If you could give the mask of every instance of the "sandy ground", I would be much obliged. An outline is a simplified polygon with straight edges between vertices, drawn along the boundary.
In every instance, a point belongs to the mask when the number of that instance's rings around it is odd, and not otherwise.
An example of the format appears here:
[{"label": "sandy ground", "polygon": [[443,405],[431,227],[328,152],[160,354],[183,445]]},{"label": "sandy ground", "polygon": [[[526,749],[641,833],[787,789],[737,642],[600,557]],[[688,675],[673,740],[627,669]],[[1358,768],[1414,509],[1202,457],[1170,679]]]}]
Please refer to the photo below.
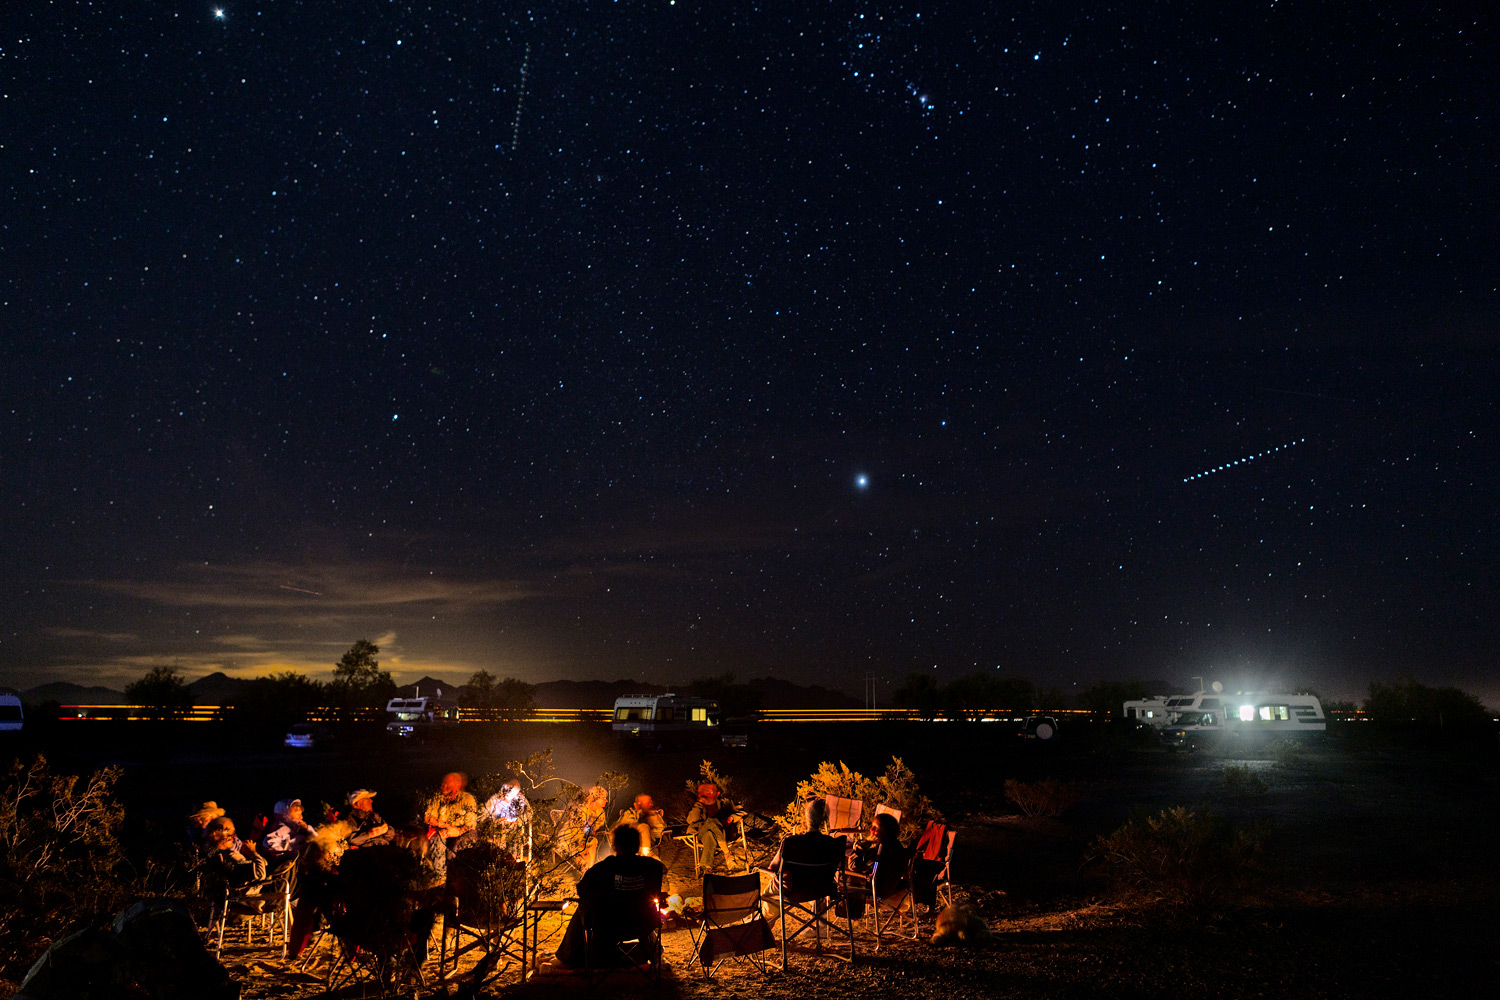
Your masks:
[{"label": "sandy ground", "polygon": [[[1500,797],[1495,744],[1464,746],[1374,736],[1368,731],[1334,731],[1326,741],[1174,755],[1089,732],[1051,746],[1025,745],[997,727],[765,727],[746,751],[711,753],[754,811],[777,812],[820,759],[842,759],[867,773],[878,771],[893,752],[904,757],[935,802],[961,827],[953,865],[960,898],[979,912],[996,936],[981,948],[937,948],[928,943],[930,920],[917,941],[888,938],[877,953],[868,926],[861,931],[854,966],[795,950],[784,974],[777,949],[770,974],[732,965],[707,981],[695,961],[686,929],[665,934],[667,967],[660,995],[687,997],[952,996],[1154,996],[1180,988],[1202,996],[1331,997],[1443,992],[1465,997],[1500,973],[1500,854],[1496,850]],[[327,801],[377,775],[386,816],[411,807],[444,770],[461,765],[481,780],[537,746],[553,746],[560,773],[583,783],[604,770],[627,771],[631,791],[650,790],[660,801],[678,794],[703,754],[692,749],[655,754],[581,728],[516,725],[473,728],[459,740],[399,748],[355,738],[333,752],[296,756],[273,747],[217,745],[210,736],[120,748],[100,736],[72,740],[53,755],[86,766],[116,758],[128,769],[122,791],[139,830],[174,829],[185,803],[211,797],[235,810],[289,793]],[[1090,840],[1137,813],[1179,804],[1214,807],[1240,821],[1269,823],[1273,831],[1253,885],[1223,911],[1174,920],[1116,904],[1098,873],[1084,862]],[[294,970],[268,950],[233,945],[224,956],[251,998],[324,996],[324,967]],[[1054,777],[1077,784],[1083,797],[1058,820],[1023,820],[1006,804],[1001,789],[1006,778]],[[485,988],[485,995],[548,996],[589,992],[579,976],[542,976],[523,983],[514,965]],[[438,978],[436,938],[423,983],[403,986],[401,996],[466,996],[464,977]],[[1263,796],[1226,798],[1224,769],[1230,764],[1252,769],[1268,786]],[[665,850],[674,891],[693,893],[690,862]],[[597,992],[656,995],[652,986],[616,974]],[[361,995],[354,985],[336,995]]]}]

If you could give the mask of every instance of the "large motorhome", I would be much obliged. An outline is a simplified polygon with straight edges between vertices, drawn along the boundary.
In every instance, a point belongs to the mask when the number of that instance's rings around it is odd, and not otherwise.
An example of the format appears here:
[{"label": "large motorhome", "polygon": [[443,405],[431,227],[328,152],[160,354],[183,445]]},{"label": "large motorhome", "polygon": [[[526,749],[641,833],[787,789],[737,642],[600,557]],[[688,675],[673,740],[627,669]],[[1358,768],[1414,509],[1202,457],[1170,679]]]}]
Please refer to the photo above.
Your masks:
[{"label": "large motorhome", "polygon": [[688,697],[669,692],[658,695],[628,695],[619,697],[615,700],[612,721],[612,730],[617,733],[640,734],[683,734],[714,730],[720,724],[718,703],[711,699]]},{"label": "large motorhome", "polygon": [[387,732],[404,737],[414,736],[419,730],[441,725],[458,723],[458,705],[432,697],[420,696],[411,698],[391,698],[385,709],[394,717],[386,726]]},{"label": "large motorhome", "polygon": [[1257,692],[1225,694],[1221,683],[1215,681],[1210,691],[1200,690],[1191,694],[1126,701],[1123,706],[1124,714],[1160,729],[1169,725],[1229,733],[1288,733],[1326,731],[1326,718],[1317,696],[1305,694],[1273,694]]}]

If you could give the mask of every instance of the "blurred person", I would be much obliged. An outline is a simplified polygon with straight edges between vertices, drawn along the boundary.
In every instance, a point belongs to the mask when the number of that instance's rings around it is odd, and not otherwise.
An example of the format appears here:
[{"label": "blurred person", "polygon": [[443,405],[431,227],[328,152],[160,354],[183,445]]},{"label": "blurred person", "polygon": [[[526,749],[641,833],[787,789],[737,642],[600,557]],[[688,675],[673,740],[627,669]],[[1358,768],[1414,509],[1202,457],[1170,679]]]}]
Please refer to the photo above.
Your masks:
[{"label": "blurred person", "polygon": [[650,856],[665,831],[665,823],[663,810],[657,808],[651,796],[643,793],[636,796],[631,805],[622,810],[614,825],[614,829],[624,825],[635,826],[641,836],[640,853],[644,856]]},{"label": "blurred person", "polygon": [[506,782],[496,794],[485,802],[482,813],[493,825],[487,834],[515,858],[530,858],[529,832],[530,822],[530,805],[516,780]]},{"label": "blurred person", "polygon": [[712,871],[717,856],[721,854],[728,863],[728,844],[731,838],[731,829],[737,827],[745,813],[723,796],[720,787],[712,782],[702,782],[697,787],[696,800],[687,817],[688,830],[695,835],[696,848],[695,863],[699,871]]},{"label": "blurred person", "polygon": [[608,805],[608,790],[601,786],[596,785],[580,792],[570,807],[562,826],[558,832],[559,852],[570,859],[581,872],[586,872],[595,861],[599,841],[606,836],[606,812]]},{"label": "blurred person", "polygon": [[438,792],[429,799],[423,817],[429,829],[429,836],[434,846],[427,856],[428,863],[446,878],[446,862],[460,848],[473,840],[479,817],[479,807],[472,794],[466,792],[467,776],[461,772],[450,772],[442,778]]}]

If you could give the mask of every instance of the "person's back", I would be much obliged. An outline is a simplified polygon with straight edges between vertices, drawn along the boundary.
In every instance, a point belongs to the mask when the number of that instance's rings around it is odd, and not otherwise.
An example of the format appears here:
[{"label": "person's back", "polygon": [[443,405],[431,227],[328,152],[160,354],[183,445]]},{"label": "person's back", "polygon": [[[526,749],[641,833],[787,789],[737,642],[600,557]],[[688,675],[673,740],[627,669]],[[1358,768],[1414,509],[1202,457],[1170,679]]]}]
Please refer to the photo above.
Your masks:
[{"label": "person's back", "polygon": [[[640,835],[634,826],[621,826],[611,832],[611,841],[615,853],[590,867],[577,884],[579,906],[566,929],[557,951],[557,961],[564,967],[579,968],[585,965],[585,927],[598,932],[600,943],[645,938],[659,927],[658,899],[666,869],[655,857],[639,855]],[[594,956],[601,961],[606,949]]]},{"label": "person's back", "polygon": [[783,842],[780,855],[783,860],[798,864],[813,864],[842,863],[846,850],[846,838],[827,835],[817,832],[806,832],[786,837]]}]

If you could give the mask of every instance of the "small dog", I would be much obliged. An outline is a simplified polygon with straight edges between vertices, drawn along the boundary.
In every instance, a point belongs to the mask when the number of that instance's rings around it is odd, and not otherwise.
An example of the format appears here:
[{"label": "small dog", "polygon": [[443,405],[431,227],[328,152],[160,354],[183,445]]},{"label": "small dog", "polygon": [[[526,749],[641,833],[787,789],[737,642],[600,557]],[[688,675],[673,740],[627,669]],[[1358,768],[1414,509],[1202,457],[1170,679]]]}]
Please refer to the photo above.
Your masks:
[{"label": "small dog", "polygon": [[931,943],[938,946],[956,945],[981,946],[990,942],[994,936],[987,923],[976,913],[968,907],[949,905],[939,914]]}]

